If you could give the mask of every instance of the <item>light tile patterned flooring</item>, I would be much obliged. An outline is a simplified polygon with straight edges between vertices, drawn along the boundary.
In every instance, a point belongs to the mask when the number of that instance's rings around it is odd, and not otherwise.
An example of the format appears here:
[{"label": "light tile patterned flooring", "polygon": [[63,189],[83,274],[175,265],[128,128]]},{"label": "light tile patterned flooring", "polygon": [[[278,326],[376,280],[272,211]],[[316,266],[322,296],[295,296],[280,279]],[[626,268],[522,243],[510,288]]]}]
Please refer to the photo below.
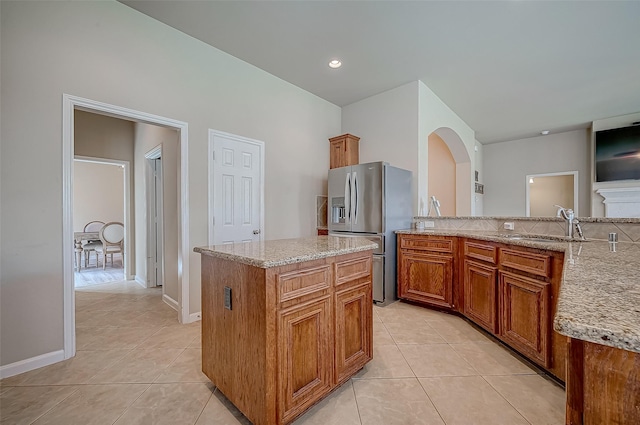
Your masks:
[{"label": "light tile patterned flooring", "polygon": [[[200,324],[179,325],[174,311],[161,301],[161,289],[145,289],[130,281],[79,288],[76,292],[77,355],[72,359],[0,381],[0,424],[114,424],[229,425],[249,423],[201,373]],[[352,379],[293,423],[297,425],[420,425],[424,424],[473,425],[564,424],[565,395],[563,390],[460,318],[403,303],[395,303],[384,308],[374,307],[374,359]]]}]

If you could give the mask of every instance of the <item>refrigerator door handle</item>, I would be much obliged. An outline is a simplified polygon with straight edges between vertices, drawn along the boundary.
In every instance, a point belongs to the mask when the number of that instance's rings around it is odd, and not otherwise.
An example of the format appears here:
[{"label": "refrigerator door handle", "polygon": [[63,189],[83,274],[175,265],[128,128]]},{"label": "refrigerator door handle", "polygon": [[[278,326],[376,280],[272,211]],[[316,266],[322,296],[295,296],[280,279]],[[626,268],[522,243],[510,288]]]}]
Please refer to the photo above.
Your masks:
[{"label": "refrigerator door handle", "polygon": [[352,202],[351,202],[354,207],[353,220],[354,224],[357,224],[358,208],[358,199],[359,201],[358,185],[357,174],[354,170],[353,175],[353,179],[352,198]]},{"label": "refrigerator door handle", "polygon": [[347,173],[345,179],[344,196],[345,222],[349,224],[351,213],[350,214],[351,207],[351,173]]}]

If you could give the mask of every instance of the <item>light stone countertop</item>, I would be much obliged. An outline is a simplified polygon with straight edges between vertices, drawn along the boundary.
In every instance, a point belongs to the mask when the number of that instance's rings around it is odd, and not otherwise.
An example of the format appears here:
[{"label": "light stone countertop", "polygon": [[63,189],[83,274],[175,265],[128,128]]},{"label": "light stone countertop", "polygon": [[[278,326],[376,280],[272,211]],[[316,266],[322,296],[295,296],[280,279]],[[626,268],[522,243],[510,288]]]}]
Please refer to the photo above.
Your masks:
[{"label": "light stone countertop", "polygon": [[[543,217],[505,216],[425,216],[414,216],[413,219],[416,220],[426,221],[433,220],[488,220],[511,221],[528,221],[563,222],[567,221],[559,217]],[[595,217],[575,217],[582,223],[590,222],[591,223],[640,223],[640,218],[617,218]]]},{"label": "light stone countertop", "polygon": [[435,230],[402,230],[395,233],[466,237],[534,248],[545,249],[565,252],[562,282],[554,322],[554,329],[564,335],[574,338],[640,353],[640,243],[620,242],[613,244],[602,240],[543,242],[524,240],[514,240],[504,237],[508,232],[437,229]]},{"label": "light stone countertop", "polygon": [[305,238],[274,240],[220,245],[205,247],[195,247],[194,251],[202,254],[226,259],[261,268],[269,268],[352,253],[376,249],[378,245],[365,238],[355,237],[314,236]]}]

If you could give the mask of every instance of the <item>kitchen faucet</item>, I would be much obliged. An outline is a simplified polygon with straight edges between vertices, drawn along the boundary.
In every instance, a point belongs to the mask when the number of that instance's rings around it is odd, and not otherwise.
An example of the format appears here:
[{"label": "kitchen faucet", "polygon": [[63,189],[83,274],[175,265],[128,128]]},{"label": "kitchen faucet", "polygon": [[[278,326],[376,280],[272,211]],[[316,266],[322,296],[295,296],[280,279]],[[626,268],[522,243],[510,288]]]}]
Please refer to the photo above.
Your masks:
[{"label": "kitchen faucet", "polygon": [[567,209],[559,205],[553,205],[558,208],[557,217],[561,217],[566,220],[566,236],[572,238],[574,237],[574,226],[581,240],[585,240],[579,221],[575,217],[574,213],[572,209]]}]

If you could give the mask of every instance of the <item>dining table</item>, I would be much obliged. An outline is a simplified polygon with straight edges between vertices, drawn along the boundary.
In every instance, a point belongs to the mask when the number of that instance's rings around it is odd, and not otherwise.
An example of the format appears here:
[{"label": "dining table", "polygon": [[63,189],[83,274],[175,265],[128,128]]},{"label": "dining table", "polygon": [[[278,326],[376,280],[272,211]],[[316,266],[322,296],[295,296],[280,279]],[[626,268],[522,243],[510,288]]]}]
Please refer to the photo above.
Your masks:
[{"label": "dining table", "polygon": [[82,241],[95,240],[99,240],[99,231],[93,232],[78,231],[74,233],[74,245],[75,257],[76,261],[75,267],[78,272],[81,268],[82,262],[82,258],[83,250]]}]

